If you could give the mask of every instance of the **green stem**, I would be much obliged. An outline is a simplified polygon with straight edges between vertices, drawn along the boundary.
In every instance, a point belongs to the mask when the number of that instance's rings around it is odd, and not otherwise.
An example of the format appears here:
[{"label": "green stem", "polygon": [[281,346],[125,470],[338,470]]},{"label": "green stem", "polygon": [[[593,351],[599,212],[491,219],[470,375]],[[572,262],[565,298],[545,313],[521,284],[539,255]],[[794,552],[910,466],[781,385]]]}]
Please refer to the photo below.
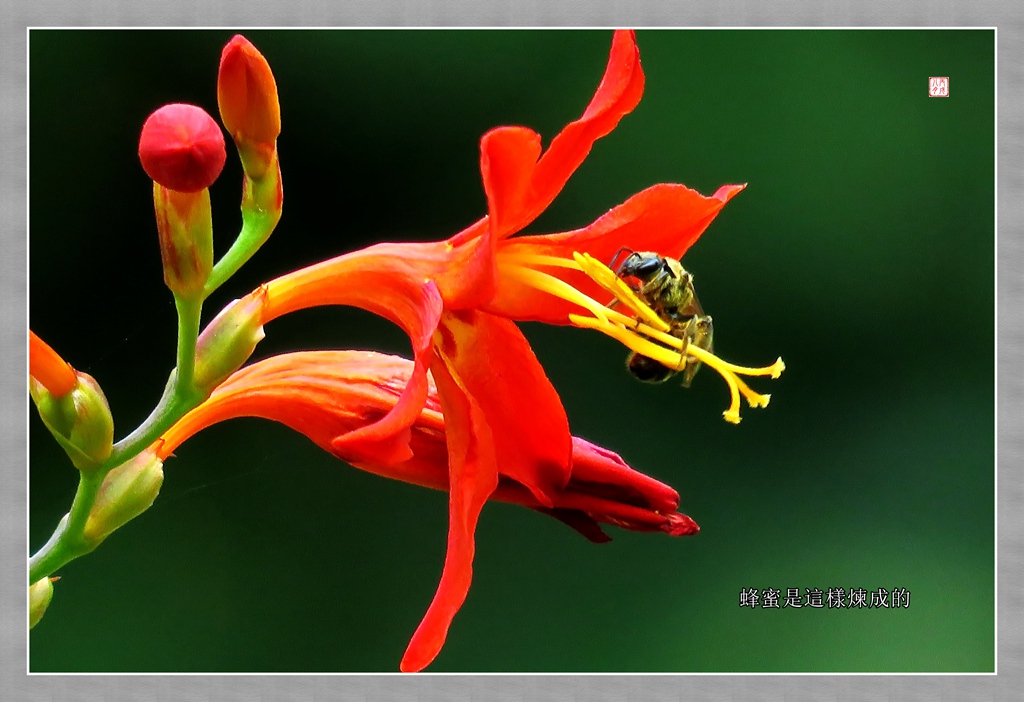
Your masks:
[{"label": "green stem", "polygon": [[175,302],[178,314],[178,331],[176,381],[176,389],[191,389],[192,385],[195,362],[196,343],[198,339],[203,297],[187,298],[175,295]]},{"label": "green stem", "polygon": [[176,295],[175,299],[178,315],[177,365],[157,406],[146,420],[125,438],[115,445],[109,458],[103,464],[88,471],[80,471],[80,482],[69,514],[59,525],[46,544],[30,558],[30,584],[50,575],[72,560],[93,550],[99,544],[90,542],[84,538],[84,529],[103,482],[110,470],[137,456],[187,412],[205,400],[204,394],[193,385],[196,344],[198,337],[203,297],[183,298]]},{"label": "green stem", "polygon": [[30,558],[29,584],[49,575],[72,560],[93,550],[97,544],[87,542],[83,535],[88,516],[94,503],[107,472],[102,469],[89,473],[81,473],[79,485],[73,502],[70,514],[59,524],[57,529],[43,548]]},{"label": "green stem", "polygon": [[252,236],[247,234],[245,226],[242,231],[229,249],[215,265],[207,282],[204,291],[206,295],[210,294],[226,281],[243,266],[256,251],[251,242]]},{"label": "green stem", "polygon": [[280,174],[277,168],[275,155],[275,161],[262,179],[256,180],[246,177],[241,206],[243,222],[239,235],[228,250],[214,266],[205,286],[203,294],[207,297],[242,267],[268,239],[281,217],[279,194]]},{"label": "green stem", "polygon": [[101,468],[106,471],[123,464],[137,455],[149,446],[185,414],[206,399],[195,389],[179,388],[173,375],[169,385],[170,392],[165,394],[157,406],[146,420],[130,434],[115,445],[111,455]]}]

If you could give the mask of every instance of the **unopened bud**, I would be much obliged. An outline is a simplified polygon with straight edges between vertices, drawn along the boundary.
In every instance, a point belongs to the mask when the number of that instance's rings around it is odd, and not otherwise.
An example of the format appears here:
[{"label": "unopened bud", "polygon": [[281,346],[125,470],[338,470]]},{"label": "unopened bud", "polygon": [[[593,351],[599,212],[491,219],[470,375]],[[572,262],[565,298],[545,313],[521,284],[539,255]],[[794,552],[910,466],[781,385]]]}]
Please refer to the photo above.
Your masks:
[{"label": "unopened bud", "polygon": [[218,177],[226,161],[226,153],[224,139],[220,128],[210,115],[198,106],[178,103],[164,106],[152,113],[143,125],[139,146],[139,156],[145,171],[154,181],[169,189],[181,192],[196,192],[208,188]]},{"label": "unopened bud", "polygon": [[77,383],[77,376],[73,367],[61,358],[53,349],[34,333],[30,329],[29,364],[30,375],[46,388],[48,392],[57,397],[64,396],[73,389]]},{"label": "unopened bud", "polygon": [[163,481],[163,463],[151,447],[126,463],[111,470],[106,476],[100,488],[95,502],[89,514],[83,533],[84,538],[92,545],[96,546],[114,531],[149,508],[157,496]]},{"label": "unopened bud", "polygon": [[30,392],[44,423],[64,449],[76,467],[81,470],[93,469],[110,456],[113,446],[113,419],[105,396],[97,382],[87,374],[77,371],[77,383],[72,391],[59,397],[54,396],[38,381],[31,379]]},{"label": "unopened bud", "polygon": [[222,120],[238,149],[246,175],[254,179],[262,179],[271,166],[276,152],[276,140],[281,131],[280,110],[276,83],[268,62],[252,44],[241,35],[235,35],[223,49],[218,74],[218,104]]},{"label": "unopened bud", "polygon": [[194,297],[202,292],[213,266],[213,245],[212,218],[209,191],[205,189],[195,192],[175,191],[154,181],[154,201],[165,283],[172,292],[179,296]]},{"label": "unopened bud", "polygon": [[249,359],[257,344],[264,338],[263,323],[263,312],[266,300],[266,291],[261,287],[246,297],[236,300],[218,314],[203,332],[197,342],[194,381],[197,388],[210,392]]},{"label": "unopened bud", "polygon": [[44,577],[29,586],[29,628],[32,628],[40,621],[52,599],[53,591],[52,579],[48,577]]}]

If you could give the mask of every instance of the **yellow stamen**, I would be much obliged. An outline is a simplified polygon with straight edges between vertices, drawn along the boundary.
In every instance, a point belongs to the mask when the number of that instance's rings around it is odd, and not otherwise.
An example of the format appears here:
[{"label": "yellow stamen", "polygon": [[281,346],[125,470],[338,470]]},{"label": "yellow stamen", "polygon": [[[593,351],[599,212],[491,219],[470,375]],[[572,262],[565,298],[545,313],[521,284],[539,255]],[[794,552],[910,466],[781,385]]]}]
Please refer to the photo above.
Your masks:
[{"label": "yellow stamen", "polygon": [[586,253],[574,252],[573,256],[580,269],[598,284],[631,310],[639,317],[645,319],[652,327],[666,333],[672,328],[643,302],[627,284],[615,273],[601,262]]},{"label": "yellow stamen", "polygon": [[[634,352],[657,361],[669,368],[676,370],[683,368],[686,362],[686,356],[648,340],[631,330],[616,324],[572,314],[568,317],[576,326],[597,330],[615,339]],[[740,389],[741,381],[732,373],[723,373],[717,368],[730,389],[731,405],[723,414],[724,418],[731,423],[739,423]]]},{"label": "yellow stamen", "polygon": [[502,262],[510,263],[528,266],[547,266],[565,268],[582,271],[583,270],[576,261],[565,258],[541,254],[523,253],[500,253],[499,255]]},{"label": "yellow stamen", "polygon": [[562,280],[551,275],[523,266],[509,266],[506,274],[529,286],[542,290],[558,297],[574,303],[590,311],[597,318],[606,323],[610,323],[608,319],[608,309],[599,303]]},{"label": "yellow stamen", "polygon": [[[755,393],[738,375],[779,377],[785,367],[781,357],[771,366],[751,368],[728,363],[710,352],[671,334],[672,327],[653,310],[615,273],[600,261],[585,253],[573,253],[573,260],[541,254],[502,254],[502,263],[513,264],[502,267],[506,274],[522,283],[573,303],[590,312],[594,317],[570,314],[569,321],[578,326],[597,330],[615,339],[634,352],[654,360],[677,372],[684,369],[689,359],[699,361],[718,372],[724,379],[730,391],[730,405],[723,415],[730,423],[740,423],[740,395],[754,408],[768,407],[771,395]],[[636,316],[629,316],[602,304],[554,275],[535,269],[544,266],[582,271],[602,288],[614,296],[613,304],[620,303]]]},{"label": "yellow stamen", "polygon": [[[684,368],[689,357],[702,362],[720,374],[729,386],[731,403],[722,416],[731,423],[739,423],[739,397],[741,393],[752,408],[768,407],[771,395],[755,393],[738,375],[779,377],[786,367],[780,356],[773,365],[759,368],[745,367],[726,362],[708,351],[668,333],[670,327],[613,272],[601,262],[586,254],[574,253],[574,258],[586,274],[637,315],[636,320],[609,309],[604,312],[605,319],[591,319],[577,315],[570,315],[570,321],[579,326],[596,329],[616,339],[635,352],[659,362],[671,369],[678,371]],[[658,323],[651,326],[640,321],[641,316],[645,320],[655,319]]]}]

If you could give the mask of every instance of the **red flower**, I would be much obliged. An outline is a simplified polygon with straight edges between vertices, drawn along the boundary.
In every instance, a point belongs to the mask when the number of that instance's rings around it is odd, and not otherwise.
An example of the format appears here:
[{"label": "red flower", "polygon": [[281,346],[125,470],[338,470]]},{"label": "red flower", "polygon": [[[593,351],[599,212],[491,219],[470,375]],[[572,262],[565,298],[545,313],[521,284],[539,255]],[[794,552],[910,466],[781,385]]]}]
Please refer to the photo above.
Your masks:
[{"label": "red flower", "polygon": [[[592,298],[606,293],[573,257],[583,251],[607,262],[621,246],[680,257],[742,186],[726,186],[707,198],[681,185],[659,184],[633,197],[583,229],[560,234],[509,238],[531,223],[550,203],[599,138],[609,133],[640,100],[644,80],[633,31],[617,31],[604,77],[582,117],[562,129],[542,155],[539,134],[522,127],[500,127],[482,137],[481,167],[489,214],[448,240],[428,243],[384,243],[320,263],[273,280],[254,294],[267,296],[262,322],[302,308],[330,304],[358,306],[396,322],[411,336],[415,363],[405,388],[389,411],[377,421],[323,438],[337,455],[357,465],[385,468],[403,465],[416,455],[413,429],[429,397],[428,368],[432,373],[445,419],[450,489],[448,552],[439,588],[404,657],[402,670],[420,670],[435,657],[470,584],[475,524],[484,502],[510,480],[526,489],[538,506],[555,511],[573,476],[573,443],[562,403],[514,320],[538,320],[556,324],[588,324],[569,317],[589,311],[602,320],[613,314]],[[679,352],[658,346],[657,353],[683,359]]]},{"label": "red flower", "polygon": [[[395,408],[415,372],[412,361],[367,351],[314,351],[278,355],[239,370],[222,383],[203,404],[186,415],[153,446],[157,457],[163,460],[190,436],[217,422],[246,415],[274,420],[308,436],[320,447],[344,459],[351,460],[347,452],[337,450],[335,438],[359,431]],[[617,454],[571,436],[565,484],[551,490],[542,500],[505,472],[505,457],[497,458],[497,485],[485,498],[520,504],[554,516],[597,543],[611,540],[601,529],[599,522],[637,531],[661,531],[674,536],[692,534],[699,530],[691,518],[677,512],[679,496],[673,489],[627,466]],[[453,442],[449,431],[460,431],[461,416],[452,421],[442,413],[443,401],[428,375],[425,399],[408,428],[409,456],[392,464],[359,459],[350,462],[356,467],[378,475],[441,490],[462,491],[463,475],[449,471],[452,451],[465,450],[466,438]],[[468,590],[473,549],[472,528],[452,528],[444,576],[450,580],[434,599],[454,614]],[[427,629],[429,619],[423,621],[402,663],[402,670],[419,670],[430,662],[440,649],[447,627]]]}]

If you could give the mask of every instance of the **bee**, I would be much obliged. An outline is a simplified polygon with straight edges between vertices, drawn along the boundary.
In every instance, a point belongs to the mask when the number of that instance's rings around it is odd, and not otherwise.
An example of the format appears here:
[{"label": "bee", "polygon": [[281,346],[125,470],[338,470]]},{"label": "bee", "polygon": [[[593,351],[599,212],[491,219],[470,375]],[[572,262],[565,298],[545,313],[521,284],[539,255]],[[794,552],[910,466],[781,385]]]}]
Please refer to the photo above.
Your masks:
[{"label": "bee", "polygon": [[[637,252],[622,248],[612,260],[612,269],[670,328],[669,334],[709,352],[713,351],[713,319],[704,313],[693,286],[693,276],[685,270],[679,261],[653,252]],[[684,367],[672,369],[653,359],[631,351],[626,360],[627,369],[637,380],[647,383],[662,383],[681,371],[683,375],[682,386],[688,388],[701,365],[695,358],[687,357]],[[629,252],[618,268],[614,268],[616,260],[623,251]]]}]

